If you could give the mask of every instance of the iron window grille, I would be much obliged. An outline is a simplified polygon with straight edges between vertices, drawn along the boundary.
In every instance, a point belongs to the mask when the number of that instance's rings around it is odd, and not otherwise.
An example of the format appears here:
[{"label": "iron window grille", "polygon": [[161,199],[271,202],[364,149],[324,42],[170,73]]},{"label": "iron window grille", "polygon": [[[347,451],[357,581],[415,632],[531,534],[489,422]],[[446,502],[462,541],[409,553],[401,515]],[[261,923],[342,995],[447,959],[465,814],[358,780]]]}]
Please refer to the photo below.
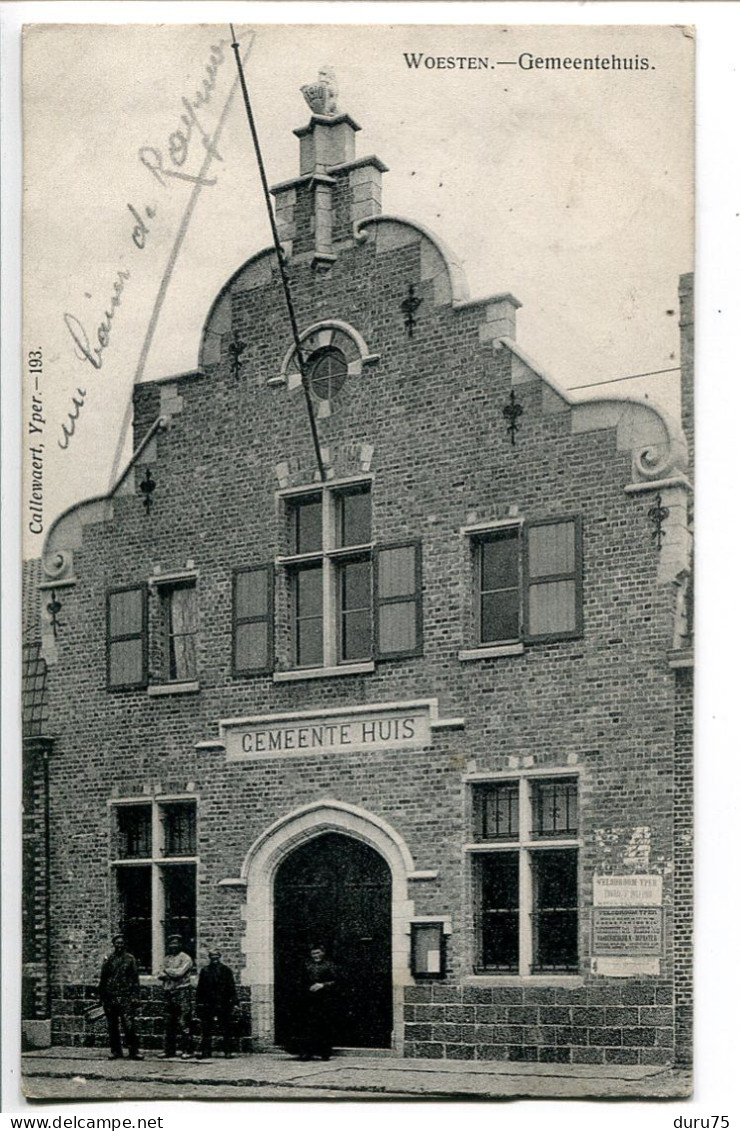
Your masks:
[{"label": "iron window grille", "polygon": [[183,940],[183,949],[196,957],[197,804],[194,799],[168,799],[136,804],[124,803],[113,806],[113,832],[114,858],[112,862],[114,902],[113,921],[123,934],[128,948],[136,958],[143,973],[154,973],[160,968],[164,955],[167,935],[179,933]]},{"label": "iron window grille", "polygon": [[579,969],[578,940],[578,872],[579,826],[577,777],[567,775],[553,775],[547,778],[526,777],[474,784],[472,793],[473,843],[468,846],[472,861],[476,953],[475,970],[481,973],[516,973],[522,976],[539,973],[574,973]]}]

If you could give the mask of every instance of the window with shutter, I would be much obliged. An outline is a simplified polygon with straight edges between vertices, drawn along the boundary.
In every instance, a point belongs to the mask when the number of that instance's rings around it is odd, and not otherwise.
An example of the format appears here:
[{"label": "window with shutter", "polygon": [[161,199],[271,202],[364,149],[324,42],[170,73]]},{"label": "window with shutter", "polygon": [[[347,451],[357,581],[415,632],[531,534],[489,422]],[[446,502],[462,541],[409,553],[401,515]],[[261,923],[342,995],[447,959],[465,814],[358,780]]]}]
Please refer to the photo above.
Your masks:
[{"label": "window with shutter", "polygon": [[147,680],[147,588],[142,586],[111,590],[107,596],[107,651],[108,685],[109,689],[143,687]]},{"label": "window with shutter", "polygon": [[[520,642],[544,642],[577,638],[582,635],[582,571],[581,524],[578,516],[524,523],[519,522],[470,531],[473,549],[475,648],[481,650],[515,645]],[[476,658],[474,650],[460,655],[464,659]]]},{"label": "window with shutter", "polygon": [[[288,555],[277,558],[277,565],[285,570],[290,611],[290,659],[296,671],[303,669],[313,675],[346,671],[371,670],[375,660],[420,656],[422,649],[422,605],[421,542],[414,540],[377,546],[373,539],[371,483],[359,479],[298,492],[291,490],[286,497]],[[277,672],[275,678],[293,677],[293,673]]]}]

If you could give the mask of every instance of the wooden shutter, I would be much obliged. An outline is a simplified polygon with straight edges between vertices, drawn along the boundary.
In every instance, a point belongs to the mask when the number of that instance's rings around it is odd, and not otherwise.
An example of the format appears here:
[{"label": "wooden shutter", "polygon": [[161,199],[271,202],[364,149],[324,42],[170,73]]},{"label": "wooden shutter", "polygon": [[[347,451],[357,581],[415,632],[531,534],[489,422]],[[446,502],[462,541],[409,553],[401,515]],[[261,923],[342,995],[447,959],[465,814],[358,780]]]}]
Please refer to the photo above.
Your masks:
[{"label": "wooden shutter", "polygon": [[144,687],[148,679],[147,663],[148,659],[148,636],[147,625],[148,591],[145,585],[110,590],[107,595],[106,616],[107,684],[110,689]]},{"label": "wooden shutter", "polygon": [[380,659],[420,655],[422,651],[422,596],[421,541],[409,541],[375,547],[375,658]]},{"label": "wooden shutter", "polygon": [[582,545],[581,522],[579,515],[565,518],[544,520],[527,524],[525,528],[524,569],[525,639],[530,642],[579,638],[582,634]]},{"label": "wooden shutter", "polygon": [[233,626],[232,666],[234,675],[251,675],[264,673],[273,670],[273,647],[274,637],[273,620],[274,568],[272,563],[234,570],[232,600]]}]

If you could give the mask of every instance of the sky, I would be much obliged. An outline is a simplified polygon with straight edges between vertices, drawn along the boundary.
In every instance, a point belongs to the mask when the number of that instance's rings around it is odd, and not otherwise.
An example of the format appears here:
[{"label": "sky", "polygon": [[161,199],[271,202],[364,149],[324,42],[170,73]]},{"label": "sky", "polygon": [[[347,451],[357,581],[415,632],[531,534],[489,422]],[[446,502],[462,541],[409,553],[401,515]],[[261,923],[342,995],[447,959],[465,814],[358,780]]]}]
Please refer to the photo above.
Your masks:
[{"label": "sky", "polygon": [[[412,218],[432,229],[463,262],[473,297],[510,291],[524,304],[518,314],[518,344],[565,388],[599,385],[579,395],[604,395],[606,380],[678,366],[678,276],[693,265],[693,32],[683,27],[414,26],[238,26],[238,31],[269,182],[278,183],[298,174],[298,141],[291,132],[310,118],[299,89],[326,63],[337,68],[340,107],[358,121],[357,156],[376,153],[385,163],[383,212]],[[42,350],[43,366],[38,392],[27,374],[25,395],[39,395],[44,434],[29,432],[24,459],[26,474],[37,442],[44,442],[43,532],[64,508],[107,490],[112,471],[131,450],[126,413],[135,379],[148,380],[196,368],[202,326],[217,291],[240,264],[271,241],[241,97],[224,110],[236,73],[227,25],[223,25],[50,25],[27,28],[24,46],[24,350]],[[647,68],[633,71],[524,69],[516,61],[521,57],[646,58]],[[675,372],[613,385],[617,392],[651,400],[678,415],[678,376]],[[171,271],[166,270],[206,149],[223,113],[223,129]],[[409,55],[486,58],[489,68],[409,67]],[[106,309],[113,314],[97,366],[84,357],[84,340],[94,343]],[[40,554],[44,534],[24,517],[25,556]],[[166,275],[156,322],[151,317]]]}]

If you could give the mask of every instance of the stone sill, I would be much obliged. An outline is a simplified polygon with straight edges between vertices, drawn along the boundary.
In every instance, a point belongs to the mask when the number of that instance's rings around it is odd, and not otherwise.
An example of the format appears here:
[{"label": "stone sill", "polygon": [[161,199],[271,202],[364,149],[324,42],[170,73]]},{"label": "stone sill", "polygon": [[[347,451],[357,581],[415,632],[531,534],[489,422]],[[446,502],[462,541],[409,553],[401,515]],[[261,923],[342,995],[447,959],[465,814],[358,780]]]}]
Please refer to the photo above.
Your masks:
[{"label": "stone sill", "polygon": [[184,682],[162,684],[158,685],[149,685],[147,689],[148,695],[152,697],[193,693],[200,691],[199,681],[182,681]]},{"label": "stone sill", "polygon": [[668,652],[668,664],[670,669],[678,669],[693,668],[694,662],[693,651],[688,650],[676,650]]},{"label": "stone sill", "polygon": [[461,980],[462,985],[521,987],[535,986],[540,987],[556,987],[577,988],[586,985],[585,978],[581,975],[569,974],[557,975],[553,974],[531,975],[520,976],[516,975],[473,974],[464,976]]},{"label": "stone sill", "polygon": [[472,649],[466,649],[458,652],[458,659],[463,662],[467,661],[512,656],[520,655],[524,654],[524,645],[520,642],[518,643],[506,644],[495,646],[489,646]]},{"label": "stone sill", "polygon": [[374,661],[365,662],[328,667],[294,670],[277,672],[273,673],[273,682],[284,682],[310,679],[331,678],[338,676],[370,674],[376,670]]}]

